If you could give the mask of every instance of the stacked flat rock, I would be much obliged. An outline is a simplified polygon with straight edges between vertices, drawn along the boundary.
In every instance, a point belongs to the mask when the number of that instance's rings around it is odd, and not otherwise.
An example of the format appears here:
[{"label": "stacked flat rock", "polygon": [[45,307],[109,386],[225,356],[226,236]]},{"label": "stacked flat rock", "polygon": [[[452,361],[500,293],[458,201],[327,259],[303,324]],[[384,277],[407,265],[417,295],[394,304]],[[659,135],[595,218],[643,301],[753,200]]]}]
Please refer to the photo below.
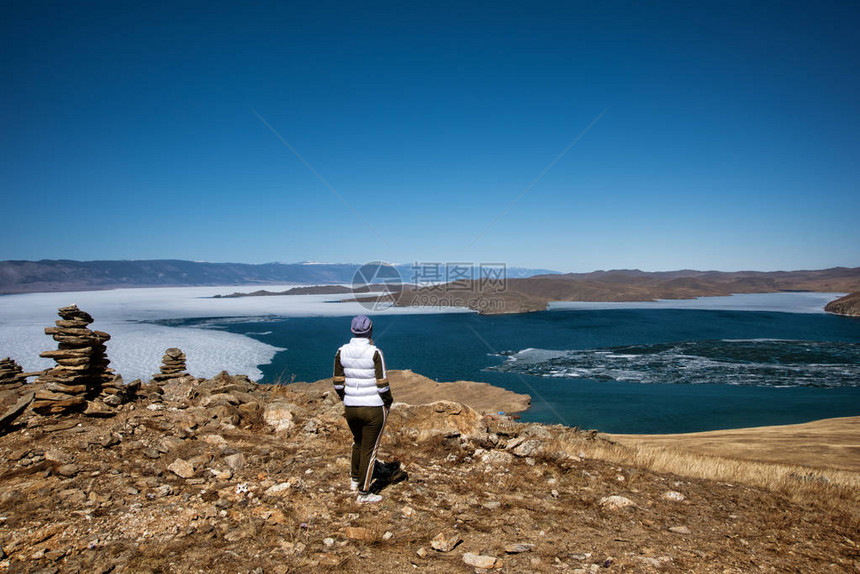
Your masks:
[{"label": "stacked flat rock", "polygon": [[5,429],[11,424],[22,414],[33,399],[33,393],[30,389],[31,385],[26,385],[26,378],[21,367],[9,357],[0,360],[0,429]]},{"label": "stacked flat rock", "polygon": [[111,407],[116,407],[129,401],[133,400],[141,385],[141,381],[138,379],[126,385],[121,375],[118,374],[110,380],[103,383],[99,400],[91,402],[88,406],[89,411],[99,406],[98,403],[100,402]]},{"label": "stacked flat rock", "polygon": [[179,348],[170,348],[165,351],[159,373],[152,376],[152,380],[158,383],[163,383],[170,380],[191,377],[186,371],[186,356]]},{"label": "stacked flat rock", "polygon": [[23,374],[23,369],[12,359],[8,357],[0,360],[0,390],[14,390],[20,388],[27,382]]},{"label": "stacked flat rock", "polygon": [[114,377],[113,371],[108,368],[109,363],[104,343],[110,339],[110,335],[100,331],[94,331],[87,328],[93,321],[92,316],[73,305],[57,310],[61,319],[55,322],[56,326],[46,328],[45,333],[52,336],[59,344],[57,350],[40,353],[40,357],[53,359],[57,365],[41,374],[36,382],[42,386],[37,392],[32,407],[34,411],[45,414],[59,413],[84,406],[87,401],[100,395],[104,384],[110,384]]},{"label": "stacked flat rock", "polygon": [[121,375],[117,375],[110,380],[103,382],[100,397],[103,402],[111,406],[117,406],[125,402],[125,386]]}]

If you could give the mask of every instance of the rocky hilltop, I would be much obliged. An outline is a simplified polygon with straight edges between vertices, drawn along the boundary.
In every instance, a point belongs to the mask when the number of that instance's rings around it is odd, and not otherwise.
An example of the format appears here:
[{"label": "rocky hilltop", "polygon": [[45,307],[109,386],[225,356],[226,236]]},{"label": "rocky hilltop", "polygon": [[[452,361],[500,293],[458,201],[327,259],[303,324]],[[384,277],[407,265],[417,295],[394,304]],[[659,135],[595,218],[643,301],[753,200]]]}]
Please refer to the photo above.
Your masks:
[{"label": "rocky hilltop", "polygon": [[[860,566],[858,547],[860,484],[855,473],[772,466],[726,475],[726,468],[744,469],[743,463],[627,447],[575,428],[519,423],[506,416],[487,414],[458,402],[412,398],[414,404],[395,402],[389,417],[372,488],[384,495],[381,504],[360,505],[348,488],[350,435],[342,416],[343,406],[325,382],[301,385],[258,385],[244,376],[225,373],[205,380],[185,371],[185,355],[178,349],[168,349],[156,378],[134,384],[96,412],[79,403],[55,412],[25,407],[2,421],[0,446],[0,570],[11,572],[236,572],[247,573],[403,571],[452,572],[696,572],[743,573],[752,571],[855,572]],[[32,400],[34,385],[12,359],[0,361],[2,392]],[[407,385],[421,376],[405,372],[397,380]],[[102,390],[83,393],[88,401],[100,400]],[[675,459],[677,471],[656,470]]]},{"label": "rocky hilltop", "polygon": [[860,316],[860,292],[855,292],[835,300],[829,303],[825,306],[825,311],[836,314],[856,317]]},{"label": "rocky hilltop", "polygon": [[602,461],[593,454],[610,445],[592,433],[566,428],[517,423],[506,417],[485,416],[466,406],[446,401],[420,405],[394,404],[386,431],[375,486],[385,498],[379,505],[360,506],[348,489],[348,450],[351,439],[342,417],[342,407],[333,391],[256,385],[243,377],[223,374],[212,379],[143,384],[135,400],[120,406],[112,418],[93,418],[80,414],[42,416],[31,413],[0,437],[3,489],[0,497],[2,568],[12,572],[249,572],[390,571],[468,572],[483,568],[514,572],[647,572],[852,571],[857,564],[856,501],[842,501],[842,511],[762,488],[654,472],[640,466]]}]

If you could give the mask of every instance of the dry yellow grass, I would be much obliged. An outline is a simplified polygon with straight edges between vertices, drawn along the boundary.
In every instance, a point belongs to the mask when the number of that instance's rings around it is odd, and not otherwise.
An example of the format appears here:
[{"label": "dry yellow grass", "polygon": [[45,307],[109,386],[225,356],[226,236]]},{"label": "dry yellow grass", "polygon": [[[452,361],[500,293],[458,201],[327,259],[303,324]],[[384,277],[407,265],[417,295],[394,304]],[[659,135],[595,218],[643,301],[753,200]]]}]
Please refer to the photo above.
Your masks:
[{"label": "dry yellow grass", "polygon": [[[783,494],[793,501],[811,504],[857,517],[860,506],[860,472],[839,468],[853,465],[849,448],[844,451],[845,460],[830,456],[833,464],[827,468],[815,467],[789,462],[807,459],[801,455],[829,433],[856,429],[860,416],[846,419],[833,419],[805,425],[795,425],[680,435],[650,435],[639,438],[635,435],[606,435],[609,440],[583,441],[567,445],[573,454],[583,454],[589,458],[686,477],[762,487]],[[718,449],[713,442],[706,449],[698,439],[702,435],[744,437],[750,441],[755,435],[760,437],[759,451],[765,460],[752,460],[755,449],[747,448],[742,452],[744,459],[725,455],[733,452],[731,441],[725,440]],[[839,435],[844,444],[856,444],[856,436]],[[786,462],[771,462],[775,457]],[[797,427],[804,427],[805,432],[798,432]]]},{"label": "dry yellow grass", "polygon": [[806,507],[810,512],[832,515],[834,521],[849,531],[860,532],[860,474],[847,471],[827,471],[813,470],[808,467],[734,460],[715,456],[694,454],[666,448],[643,445],[629,446],[593,441],[580,446],[579,452],[593,459],[646,470],[658,473],[670,473],[684,478],[713,480],[723,484],[745,485],[764,488],[784,496],[792,502]]},{"label": "dry yellow grass", "polygon": [[628,445],[644,445],[670,448],[698,454],[712,455],[726,458],[791,465],[799,465],[821,469],[834,469],[860,472],[860,417],[841,417],[821,420],[800,424],[723,430],[683,434],[645,435],[605,435],[611,440]]}]

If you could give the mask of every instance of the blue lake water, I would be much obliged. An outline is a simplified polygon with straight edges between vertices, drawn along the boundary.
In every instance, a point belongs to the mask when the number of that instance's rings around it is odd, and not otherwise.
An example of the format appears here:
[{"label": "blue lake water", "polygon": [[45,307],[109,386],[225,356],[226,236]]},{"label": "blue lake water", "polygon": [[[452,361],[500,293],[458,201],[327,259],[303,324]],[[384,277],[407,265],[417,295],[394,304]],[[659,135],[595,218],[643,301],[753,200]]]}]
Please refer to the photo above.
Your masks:
[{"label": "blue lake water", "polygon": [[[374,341],[384,350],[388,369],[409,369],[440,381],[467,380],[483,381],[532,396],[532,407],[521,415],[523,420],[563,424],[620,433],[669,433],[804,422],[821,418],[860,415],[860,320],[829,315],[749,311],[644,309],[558,310],[521,315],[481,316],[470,314],[379,315],[375,319]],[[331,376],[333,352],[349,338],[350,317],[298,317],[234,321],[186,320],[186,326],[205,321],[208,327],[227,329],[285,349],[269,365],[260,365],[265,381],[311,381]]]}]

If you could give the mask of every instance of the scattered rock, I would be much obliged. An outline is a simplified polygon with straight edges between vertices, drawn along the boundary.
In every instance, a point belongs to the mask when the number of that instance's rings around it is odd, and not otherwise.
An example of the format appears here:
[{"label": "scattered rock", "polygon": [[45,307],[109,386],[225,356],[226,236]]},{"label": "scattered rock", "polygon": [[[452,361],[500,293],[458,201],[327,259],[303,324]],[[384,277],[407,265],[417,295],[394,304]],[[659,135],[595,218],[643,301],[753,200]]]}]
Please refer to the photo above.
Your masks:
[{"label": "scattered rock", "polygon": [[686,526],[674,526],[667,529],[671,532],[678,534],[687,535],[691,534],[691,530]]},{"label": "scattered rock", "polygon": [[513,543],[505,546],[505,552],[509,554],[516,554],[530,551],[534,548],[534,544],[518,543]]},{"label": "scattered rock", "polygon": [[74,477],[76,475],[80,472],[80,467],[75,464],[65,464],[57,467],[56,472],[59,475],[68,478]]},{"label": "scattered rock", "polygon": [[194,475],[194,468],[189,462],[180,458],[178,458],[168,466],[167,469],[180,477],[186,479],[192,478]]},{"label": "scattered rock", "polygon": [[224,535],[224,539],[229,542],[237,542],[248,538],[254,535],[254,531],[250,528],[239,528],[228,531],[228,533]]},{"label": "scattered rock", "polygon": [[228,468],[223,470],[214,470],[210,469],[214,477],[218,480],[229,480],[233,477],[233,473],[232,469]]},{"label": "scattered rock", "polygon": [[431,547],[435,550],[441,552],[449,552],[455,548],[462,540],[462,539],[457,531],[447,531],[439,532],[431,541]]},{"label": "scattered rock", "polygon": [[481,461],[492,466],[506,466],[512,464],[514,457],[510,453],[494,450],[481,455]]},{"label": "scattered rock", "polygon": [[246,461],[244,455],[241,453],[233,453],[223,458],[225,462],[233,471],[237,471],[241,470],[245,467]]},{"label": "scattered rock", "polygon": [[54,562],[58,561],[66,555],[65,551],[61,549],[45,551],[44,557],[48,560]]},{"label": "scattered rock", "polygon": [[148,448],[143,450],[143,452],[146,457],[152,459],[159,459],[161,455],[161,454],[157,449],[153,448]]},{"label": "scattered rock", "polygon": [[199,440],[207,443],[222,449],[226,447],[228,443],[221,435],[211,434],[200,436]]},{"label": "scattered rock", "polygon": [[122,441],[119,436],[113,433],[112,433],[105,436],[101,441],[101,446],[105,448],[109,448],[118,444]]},{"label": "scattered rock", "polygon": [[269,487],[264,493],[265,495],[272,496],[282,496],[289,493],[289,489],[291,488],[292,484],[288,481]]},{"label": "scattered rock", "polygon": [[372,531],[366,528],[362,527],[346,527],[345,532],[346,537],[350,539],[358,540],[370,542],[376,539]]},{"label": "scattered rock", "polygon": [[[100,399],[95,399],[87,402],[84,410],[84,414],[91,417],[107,417],[115,415],[116,413],[115,409]],[[117,405],[121,403],[117,403]]]},{"label": "scattered rock", "polygon": [[663,556],[657,558],[646,556],[638,556],[636,557],[644,563],[654,568],[659,570],[664,568],[671,562],[671,558]]},{"label": "scattered rock", "polygon": [[71,462],[71,457],[67,453],[57,450],[51,449],[45,451],[44,456],[45,460],[51,462],[55,462],[61,464],[67,464]]},{"label": "scattered rock", "polygon": [[501,568],[503,565],[503,561],[492,556],[480,555],[469,552],[463,555],[463,561],[468,565],[478,568],[486,569]]},{"label": "scattered rock", "polygon": [[543,452],[543,442],[540,440],[527,440],[515,446],[514,448],[510,449],[513,454],[519,457],[531,457]]},{"label": "scattered rock", "polygon": [[159,452],[165,453],[165,454],[174,450],[181,447],[184,442],[181,438],[172,436],[168,436],[162,438],[155,447],[159,450]]},{"label": "scattered rock", "polygon": [[27,408],[33,401],[35,396],[35,392],[27,392],[18,398],[17,402],[13,405],[12,405],[0,414],[0,429],[5,428],[18,418]]},{"label": "scattered rock", "polygon": [[163,484],[165,485],[161,485],[155,489],[155,493],[157,497],[161,498],[172,495],[175,492],[172,486],[168,484]]},{"label": "scattered rock", "polygon": [[233,406],[239,404],[238,399],[233,395],[229,393],[217,393],[205,397],[200,401],[199,405],[203,407],[216,407]]},{"label": "scattered rock", "polygon": [[273,427],[275,432],[284,432],[290,430],[294,425],[294,419],[292,411],[293,407],[288,403],[276,402],[268,404],[264,409],[263,416],[265,423]]},{"label": "scattered rock", "polygon": [[315,434],[319,432],[318,426],[316,420],[312,419],[309,419],[304,426],[303,429],[304,432],[310,434]]},{"label": "scattered rock", "polygon": [[628,507],[635,507],[635,503],[628,498],[616,495],[614,496],[604,497],[600,499],[599,503],[601,507],[611,510],[619,510]]},{"label": "scattered rock", "polygon": [[665,499],[670,501],[681,502],[687,498],[682,493],[675,491],[667,491],[661,496]]}]

